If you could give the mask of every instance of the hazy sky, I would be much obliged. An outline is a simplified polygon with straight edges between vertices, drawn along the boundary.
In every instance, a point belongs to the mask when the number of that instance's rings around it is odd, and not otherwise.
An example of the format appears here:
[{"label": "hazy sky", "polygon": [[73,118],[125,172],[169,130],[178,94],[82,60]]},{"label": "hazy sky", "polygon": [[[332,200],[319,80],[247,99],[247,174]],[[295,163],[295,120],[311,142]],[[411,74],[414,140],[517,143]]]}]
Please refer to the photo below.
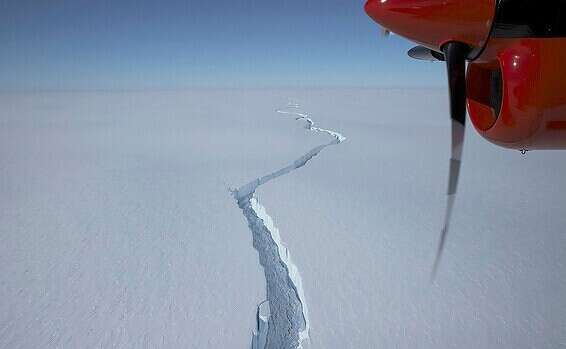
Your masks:
[{"label": "hazy sky", "polygon": [[0,90],[43,89],[118,89],[174,88],[198,86],[258,87],[279,86],[443,86],[446,81],[443,64],[412,61],[405,54],[412,44],[398,37],[381,38],[377,27],[363,12],[362,0],[200,0],[0,0]]}]

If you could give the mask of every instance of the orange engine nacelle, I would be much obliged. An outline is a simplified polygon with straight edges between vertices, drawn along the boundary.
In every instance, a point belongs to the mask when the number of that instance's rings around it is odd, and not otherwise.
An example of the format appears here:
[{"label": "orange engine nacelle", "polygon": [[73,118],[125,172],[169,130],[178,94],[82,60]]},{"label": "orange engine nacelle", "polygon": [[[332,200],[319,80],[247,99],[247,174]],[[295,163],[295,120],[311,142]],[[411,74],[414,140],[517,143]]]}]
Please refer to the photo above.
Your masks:
[{"label": "orange engine nacelle", "polygon": [[488,140],[500,146],[517,149],[566,149],[566,0],[550,0],[542,2],[533,0],[367,0],[365,9],[369,16],[388,30],[425,46],[435,58],[442,59],[447,43],[461,43],[467,47],[466,99],[469,115],[477,131]]},{"label": "orange engine nacelle", "polygon": [[397,34],[436,51],[440,51],[444,44],[451,41],[456,41],[464,43],[475,49],[473,53],[477,55],[487,42],[495,13],[496,5],[496,0],[473,0],[473,5],[471,0],[368,0],[365,5],[365,11],[373,19],[381,25]]},{"label": "orange engine nacelle", "polygon": [[469,115],[477,131],[488,140],[500,146],[517,149],[561,149],[566,147],[566,38],[514,38],[504,39],[492,38],[482,56],[468,65],[467,78],[467,101]]}]

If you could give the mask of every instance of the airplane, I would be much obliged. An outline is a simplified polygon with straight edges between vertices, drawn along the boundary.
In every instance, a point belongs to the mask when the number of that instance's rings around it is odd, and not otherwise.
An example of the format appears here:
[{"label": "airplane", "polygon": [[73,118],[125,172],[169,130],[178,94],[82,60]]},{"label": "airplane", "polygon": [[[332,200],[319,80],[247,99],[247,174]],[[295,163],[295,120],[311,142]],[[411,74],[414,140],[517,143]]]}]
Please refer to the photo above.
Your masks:
[{"label": "airplane", "polygon": [[471,122],[479,134],[489,141],[501,147],[519,150],[524,153],[529,150],[546,149],[566,149],[566,60],[566,0],[368,0],[365,4],[365,12],[381,26],[384,36],[390,32],[419,44],[407,53],[412,58],[431,61],[444,61],[447,67],[452,131],[450,168],[445,217],[431,277],[435,279],[445,243],[457,189],[463,150],[467,109]]}]

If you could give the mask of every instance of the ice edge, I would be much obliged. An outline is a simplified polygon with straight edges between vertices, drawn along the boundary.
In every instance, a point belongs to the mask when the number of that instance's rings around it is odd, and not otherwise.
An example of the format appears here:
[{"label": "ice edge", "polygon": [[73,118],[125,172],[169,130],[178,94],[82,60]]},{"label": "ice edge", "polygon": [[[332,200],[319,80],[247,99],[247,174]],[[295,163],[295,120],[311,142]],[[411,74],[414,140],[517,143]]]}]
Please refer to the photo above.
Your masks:
[{"label": "ice edge", "polygon": [[[309,339],[309,328],[308,311],[303,289],[301,276],[297,267],[292,261],[289,251],[282,242],[279,232],[270,216],[254,195],[257,189],[268,182],[304,166],[324,149],[329,146],[339,144],[346,140],[344,136],[336,131],[315,127],[314,122],[307,114],[298,112],[300,106],[295,103],[289,103],[288,108],[295,110],[275,110],[280,114],[292,115],[297,120],[306,120],[306,128],[313,132],[325,133],[333,137],[332,141],[315,147],[288,165],[267,175],[255,179],[231,192],[247,220],[254,239],[254,245],[260,256],[260,263],[263,267],[266,276],[267,300],[258,305],[257,327],[252,335],[252,349],[263,349],[270,343],[270,347],[293,348],[302,349],[304,341]],[[278,292],[283,292],[285,288],[290,288],[298,299],[280,299]],[[295,300],[301,308],[302,321],[297,324],[297,319],[293,318]],[[271,242],[276,246],[278,261],[268,259]],[[260,316],[261,308],[266,307],[266,303],[269,308],[267,316]],[[278,269],[283,271],[288,275],[279,275]],[[282,329],[281,318],[287,320]],[[285,284],[281,284],[281,277],[286,280]],[[278,268],[278,262],[284,267]],[[263,240],[268,237],[263,235],[269,235],[269,239]],[[286,314],[277,314],[284,311]]]}]

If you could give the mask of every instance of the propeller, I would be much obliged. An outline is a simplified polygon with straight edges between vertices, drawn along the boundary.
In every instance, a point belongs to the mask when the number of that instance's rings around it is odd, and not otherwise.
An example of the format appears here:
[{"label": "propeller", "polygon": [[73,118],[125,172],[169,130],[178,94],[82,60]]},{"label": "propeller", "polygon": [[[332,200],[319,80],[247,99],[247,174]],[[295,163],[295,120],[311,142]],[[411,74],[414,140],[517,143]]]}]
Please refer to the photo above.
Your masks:
[{"label": "propeller", "polygon": [[444,224],[441,234],[435,259],[431,276],[431,282],[435,279],[442,256],[450,223],[452,213],[456,196],[457,189],[461,165],[465,131],[466,109],[466,76],[465,72],[466,64],[466,59],[471,49],[465,44],[457,42],[449,42],[443,46],[442,53],[434,51],[422,46],[418,46],[412,49],[408,52],[409,56],[417,59],[432,60],[441,60],[446,62],[449,87],[451,127],[451,156],[449,170],[449,179]]},{"label": "propeller", "polygon": [[464,141],[466,110],[466,61],[477,57],[487,46],[485,38],[489,39],[492,35],[493,23],[493,13],[497,11],[498,1],[492,1],[476,11],[466,11],[462,6],[468,1],[464,0],[367,0],[364,6],[365,12],[379,25],[422,45],[409,50],[408,54],[413,58],[430,61],[445,61],[448,73],[452,143],[445,217],[431,276],[433,281],[438,270],[447,236],[455,200],[462,158],[462,149]]}]

